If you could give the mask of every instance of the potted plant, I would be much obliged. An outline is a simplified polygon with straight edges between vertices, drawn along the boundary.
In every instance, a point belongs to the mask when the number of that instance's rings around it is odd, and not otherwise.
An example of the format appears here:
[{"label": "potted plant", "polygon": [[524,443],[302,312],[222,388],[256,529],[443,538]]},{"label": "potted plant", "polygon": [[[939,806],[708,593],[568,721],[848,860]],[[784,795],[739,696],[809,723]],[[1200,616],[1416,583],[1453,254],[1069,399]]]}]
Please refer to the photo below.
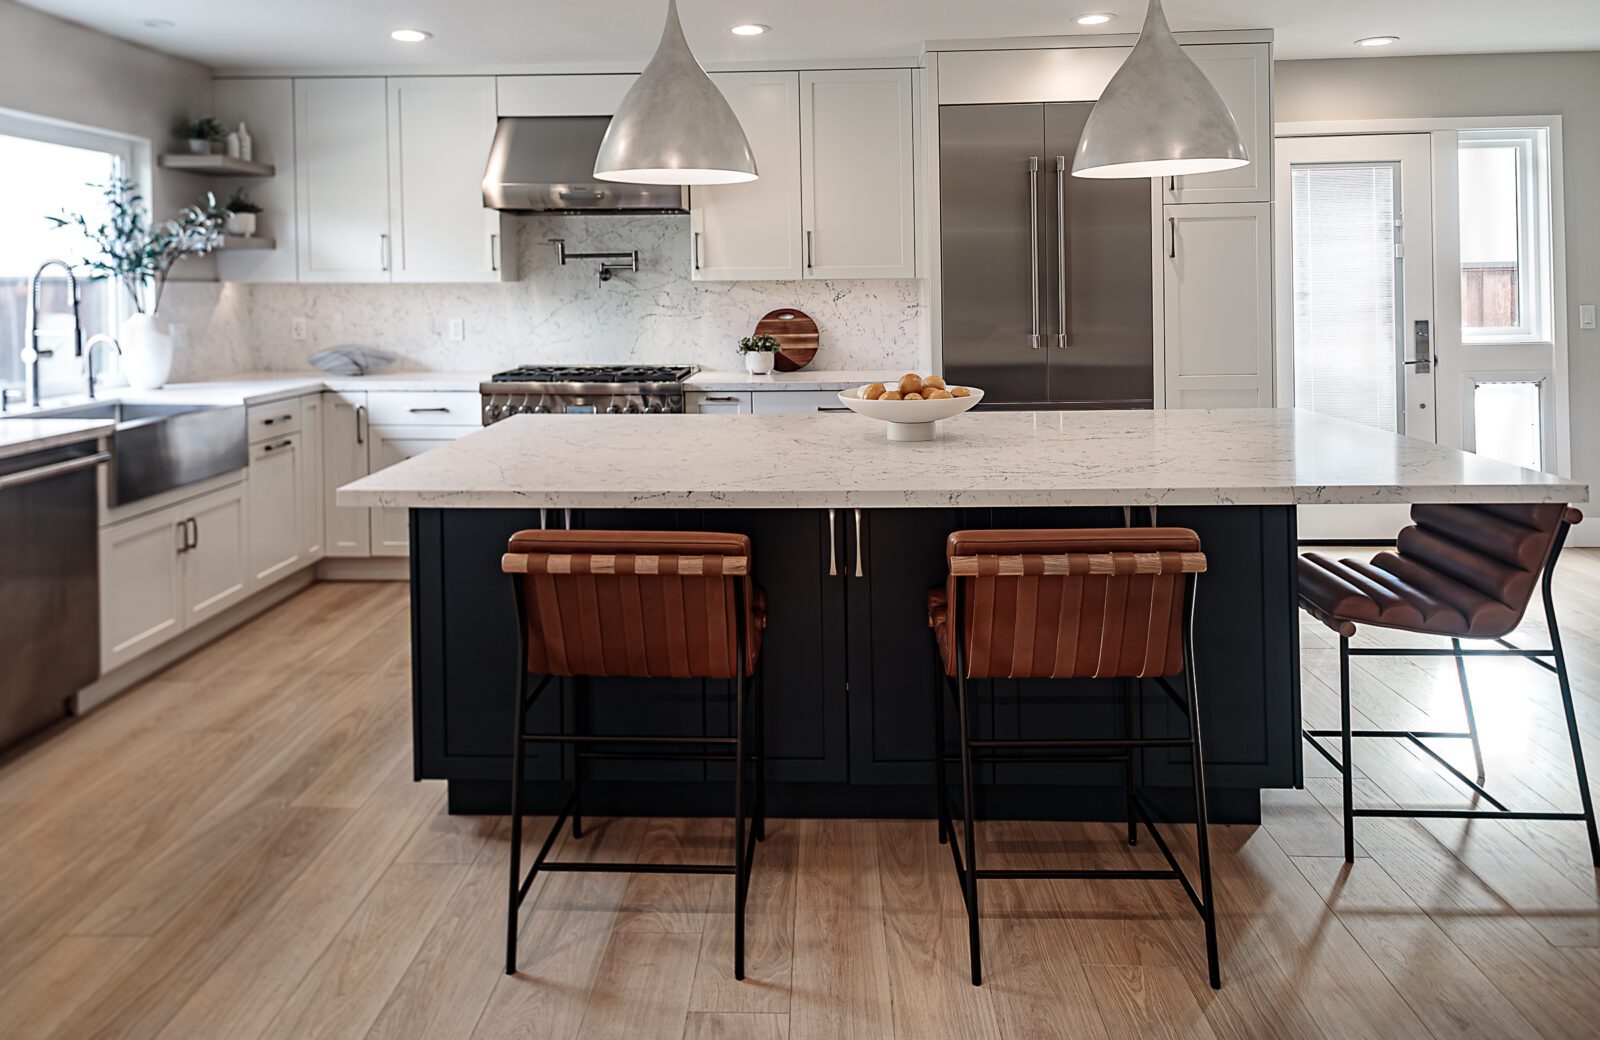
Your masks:
[{"label": "potted plant", "polygon": [[196,154],[208,154],[212,152],[214,143],[223,139],[225,135],[223,127],[213,117],[205,117],[185,123],[185,134],[190,152]]},{"label": "potted plant", "polygon": [[137,389],[154,389],[164,384],[171,371],[173,343],[169,331],[156,315],[172,267],[183,257],[204,255],[219,246],[230,213],[208,191],[201,205],[184,207],[175,218],[151,226],[147,219],[146,208],[134,182],[119,179],[99,186],[108,206],[102,215],[65,214],[45,218],[57,226],[74,228],[96,248],[80,262],[92,279],[114,278],[126,289],[134,311],[123,322],[120,331],[122,366],[130,385]]},{"label": "potted plant", "polygon": [[768,334],[762,334],[751,337],[745,337],[739,341],[739,351],[743,355],[747,372],[754,374],[769,374],[774,370],[775,354],[780,348],[780,343],[776,338]]},{"label": "potted plant", "polygon": [[262,207],[250,200],[247,189],[239,188],[234,191],[225,208],[230,214],[227,225],[227,234],[249,237],[255,235],[257,228],[257,215],[262,212]]}]

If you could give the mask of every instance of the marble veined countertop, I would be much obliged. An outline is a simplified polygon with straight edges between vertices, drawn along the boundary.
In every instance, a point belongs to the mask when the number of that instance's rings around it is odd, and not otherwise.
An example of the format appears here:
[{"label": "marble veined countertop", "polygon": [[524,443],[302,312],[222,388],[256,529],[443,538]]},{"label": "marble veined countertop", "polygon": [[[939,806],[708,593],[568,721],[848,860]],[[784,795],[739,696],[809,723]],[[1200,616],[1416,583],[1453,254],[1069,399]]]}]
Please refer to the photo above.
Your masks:
[{"label": "marble veined countertop", "polygon": [[338,505],[428,508],[566,507],[761,508],[1095,505],[1159,505],[1587,501],[1585,484],[1300,409],[1240,409],[1046,412],[975,411],[941,423],[939,437],[926,443],[888,442],[883,423],[850,413],[762,415],[523,415],[506,420],[344,486],[337,491]]}]

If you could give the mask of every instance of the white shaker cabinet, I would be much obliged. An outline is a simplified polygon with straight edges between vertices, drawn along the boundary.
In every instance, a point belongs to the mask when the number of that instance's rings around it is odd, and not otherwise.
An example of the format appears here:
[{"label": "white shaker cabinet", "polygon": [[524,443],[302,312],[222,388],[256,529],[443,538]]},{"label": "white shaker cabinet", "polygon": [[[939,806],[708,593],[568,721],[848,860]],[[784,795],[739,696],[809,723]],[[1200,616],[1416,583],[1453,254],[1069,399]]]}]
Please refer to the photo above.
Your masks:
[{"label": "white shaker cabinet", "polygon": [[[438,426],[373,426],[370,431],[369,446],[370,472],[376,472],[440,446],[474,431],[478,427]],[[404,508],[373,507],[371,511],[371,556],[409,556],[409,510]]]},{"label": "white shaker cabinet", "polygon": [[184,625],[183,586],[180,553],[187,540],[186,514],[180,504],[99,529],[101,670],[104,674],[179,635]]},{"label": "white shaker cabinet", "polygon": [[752,410],[752,392],[728,392],[688,391],[685,396],[685,412],[693,414],[749,414]]},{"label": "white shaker cabinet", "polygon": [[1162,182],[1165,203],[1267,202],[1271,200],[1273,128],[1271,97],[1272,49],[1269,43],[1193,44],[1183,48],[1202,70],[1232,112],[1244,140],[1250,161],[1246,166],[1214,173],[1168,178]]},{"label": "white shaker cabinet", "polygon": [[694,281],[761,280],[790,280],[802,278],[803,258],[799,74],[794,72],[736,72],[711,74],[742,125],[756,161],[759,177],[755,181],[730,185],[696,186],[691,189],[691,264]]},{"label": "white shaker cabinet", "polygon": [[248,493],[250,528],[249,558],[252,585],[262,586],[292,572],[302,560],[301,499],[306,458],[301,434],[296,433],[280,438],[269,439],[250,447],[248,475]]},{"label": "white shaker cabinet", "polygon": [[1272,353],[1273,321],[1271,203],[1169,206],[1164,209],[1164,363],[1167,407],[1271,407],[1273,396]]},{"label": "white shaker cabinet", "polygon": [[503,276],[500,213],[483,208],[481,181],[497,122],[495,78],[429,76],[388,79],[388,194],[390,205],[391,278],[397,282],[499,282]]},{"label": "white shaker cabinet", "polygon": [[322,441],[322,409],[321,394],[310,394],[301,399],[302,421],[300,434],[301,460],[299,475],[300,484],[297,499],[300,514],[299,529],[301,558],[309,564],[324,555],[324,503]]},{"label": "white shaker cabinet", "polygon": [[865,69],[861,70],[804,72],[800,74],[800,144],[806,278],[915,278],[914,121],[911,69]]},{"label": "white shaker cabinet", "polygon": [[345,393],[328,391],[321,396],[324,521],[324,551],[328,557],[366,557],[372,555],[369,510],[365,508],[340,506],[336,504],[335,489],[368,473],[368,425],[365,393]]},{"label": "white shaker cabinet", "polygon": [[387,89],[384,78],[295,79],[295,112],[298,275],[301,282],[381,282],[390,280],[391,261]]},{"label": "white shaker cabinet", "polygon": [[186,627],[199,623],[225,610],[244,598],[250,587],[249,534],[245,484],[238,484],[203,496],[182,507],[190,526],[190,541],[183,554],[182,563]]}]

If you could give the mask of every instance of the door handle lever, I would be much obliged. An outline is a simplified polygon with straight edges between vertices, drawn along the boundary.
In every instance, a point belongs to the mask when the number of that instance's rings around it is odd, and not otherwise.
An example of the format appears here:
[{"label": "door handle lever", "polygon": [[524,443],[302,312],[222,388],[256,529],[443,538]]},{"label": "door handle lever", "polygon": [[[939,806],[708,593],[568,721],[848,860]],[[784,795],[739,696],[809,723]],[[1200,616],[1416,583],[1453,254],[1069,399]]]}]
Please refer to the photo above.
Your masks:
[{"label": "door handle lever", "polygon": [[1417,374],[1429,374],[1435,359],[1431,351],[1430,321],[1424,319],[1414,321],[1414,359],[1404,361],[1403,364],[1408,367],[1413,367]]}]

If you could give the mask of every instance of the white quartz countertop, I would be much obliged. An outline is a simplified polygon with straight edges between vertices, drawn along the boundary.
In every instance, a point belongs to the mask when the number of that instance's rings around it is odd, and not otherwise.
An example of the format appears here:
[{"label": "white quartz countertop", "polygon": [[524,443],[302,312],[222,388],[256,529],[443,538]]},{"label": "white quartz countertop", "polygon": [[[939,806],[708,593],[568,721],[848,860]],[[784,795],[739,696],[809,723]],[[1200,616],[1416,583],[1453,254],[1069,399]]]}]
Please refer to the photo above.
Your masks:
[{"label": "white quartz countertop", "polygon": [[96,439],[111,434],[115,423],[101,419],[62,419],[18,417],[13,414],[0,418],[0,459]]},{"label": "white quartz countertop", "polygon": [[848,389],[874,382],[898,380],[904,370],[814,370],[804,369],[796,372],[776,372],[765,375],[753,375],[743,371],[699,371],[684,381],[685,389],[692,391],[745,392],[754,391],[813,390],[819,391]]},{"label": "white quartz countertop", "polygon": [[514,417],[346,485],[337,492],[338,505],[431,508],[567,507],[762,508],[1092,505],[1158,505],[1586,501],[1589,489],[1581,483],[1298,409],[1057,412],[977,411],[943,422],[938,438],[926,443],[888,442],[881,422],[849,413],[762,415],[527,415]]}]

